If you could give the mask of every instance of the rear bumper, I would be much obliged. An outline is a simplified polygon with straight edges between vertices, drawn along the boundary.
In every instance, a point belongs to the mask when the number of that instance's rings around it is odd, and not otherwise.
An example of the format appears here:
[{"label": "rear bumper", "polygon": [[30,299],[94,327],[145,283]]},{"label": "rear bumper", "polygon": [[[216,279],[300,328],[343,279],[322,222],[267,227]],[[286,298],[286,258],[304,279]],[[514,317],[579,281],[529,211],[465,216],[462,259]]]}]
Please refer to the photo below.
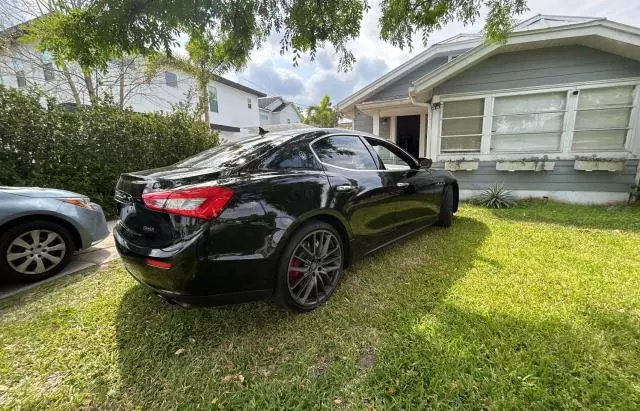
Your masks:
[{"label": "rear bumper", "polygon": [[[242,256],[220,258],[206,255],[205,237],[201,234],[181,243],[161,249],[146,248],[132,243],[122,236],[120,224],[114,230],[115,245],[128,272],[138,281],[169,302],[185,307],[222,305],[270,297],[273,291],[273,275],[271,259],[266,258],[249,258]],[[172,264],[166,269],[154,267],[147,264],[148,258]]]}]

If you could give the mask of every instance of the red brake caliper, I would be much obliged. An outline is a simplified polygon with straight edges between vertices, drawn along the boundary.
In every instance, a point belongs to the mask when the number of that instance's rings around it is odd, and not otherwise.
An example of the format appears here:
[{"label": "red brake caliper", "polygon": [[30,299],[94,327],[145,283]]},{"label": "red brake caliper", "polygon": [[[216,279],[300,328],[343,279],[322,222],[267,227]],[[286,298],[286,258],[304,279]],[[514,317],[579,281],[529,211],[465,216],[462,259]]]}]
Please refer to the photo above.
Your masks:
[{"label": "red brake caliper", "polygon": [[[295,285],[300,276],[300,271],[290,270],[289,273],[289,281],[290,285]],[[299,267],[303,264],[302,263],[299,259],[295,258],[293,258],[290,265],[292,267]]]}]

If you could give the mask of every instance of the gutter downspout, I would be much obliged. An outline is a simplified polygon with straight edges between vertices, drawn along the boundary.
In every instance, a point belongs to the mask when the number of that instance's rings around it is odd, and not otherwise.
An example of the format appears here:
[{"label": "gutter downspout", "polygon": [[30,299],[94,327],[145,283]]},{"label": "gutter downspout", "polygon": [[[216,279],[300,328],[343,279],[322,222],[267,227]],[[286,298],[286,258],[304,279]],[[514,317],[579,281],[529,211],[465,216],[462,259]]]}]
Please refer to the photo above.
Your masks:
[{"label": "gutter downspout", "polygon": [[422,103],[415,101],[415,99],[413,94],[414,88],[412,85],[409,89],[409,93],[408,93],[410,98],[411,104],[416,106],[423,107],[430,109],[431,105],[428,103]]}]

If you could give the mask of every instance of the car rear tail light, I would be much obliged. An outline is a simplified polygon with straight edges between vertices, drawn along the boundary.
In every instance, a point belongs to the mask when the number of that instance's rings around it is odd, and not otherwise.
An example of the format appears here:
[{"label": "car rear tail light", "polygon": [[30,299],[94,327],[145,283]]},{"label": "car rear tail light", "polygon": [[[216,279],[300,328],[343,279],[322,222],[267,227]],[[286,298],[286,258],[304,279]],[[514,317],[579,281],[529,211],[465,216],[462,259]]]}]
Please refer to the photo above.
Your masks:
[{"label": "car rear tail light", "polygon": [[232,189],[220,186],[211,186],[209,187],[197,187],[179,190],[155,192],[143,194],[142,198],[145,205],[148,209],[174,214],[209,220],[218,216],[230,200],[234,193]]}]

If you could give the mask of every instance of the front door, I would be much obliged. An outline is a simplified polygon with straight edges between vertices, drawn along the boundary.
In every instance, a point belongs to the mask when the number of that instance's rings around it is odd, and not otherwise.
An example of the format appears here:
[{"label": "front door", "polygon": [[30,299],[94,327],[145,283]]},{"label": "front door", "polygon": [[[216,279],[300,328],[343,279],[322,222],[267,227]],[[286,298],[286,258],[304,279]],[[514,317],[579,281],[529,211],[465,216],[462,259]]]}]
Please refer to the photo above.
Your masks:
[{"label": "front door", "polygon": [[331,191],[325,194],[329,197],[329,203],[333,203],[335,208],[341,210],[349,221],[358,253],[366,253],[388,242],[397,236],[397,198],[403,190],[396,185],[395,179],[388,172],[380,170],[364,141],[357,135],[345,135],[326,136],[314,142],[312,148],[323,165],[331,186]]},{"label": "front door", "polygon": [[398,116],[396,119],[396,144],[406,151],[414,157],[419,159],[419,148],[420,126],[420,115],[413,115],[409,116]]},{"label": "front door", "polygon": [[372,152],[376,153],[381,166],[386,172],[389,183],[396,186],[398,190],[395,200],[396,214],[396,225],[400,234],[414,230],[424,225],[433,223],[437,219],[439,211],[439,203],[442,187],[438,186],[430,171],[422,168],[418,168],[416,161],[390,142],[377,138],[365,137],[365,141],[370,145]]}]

